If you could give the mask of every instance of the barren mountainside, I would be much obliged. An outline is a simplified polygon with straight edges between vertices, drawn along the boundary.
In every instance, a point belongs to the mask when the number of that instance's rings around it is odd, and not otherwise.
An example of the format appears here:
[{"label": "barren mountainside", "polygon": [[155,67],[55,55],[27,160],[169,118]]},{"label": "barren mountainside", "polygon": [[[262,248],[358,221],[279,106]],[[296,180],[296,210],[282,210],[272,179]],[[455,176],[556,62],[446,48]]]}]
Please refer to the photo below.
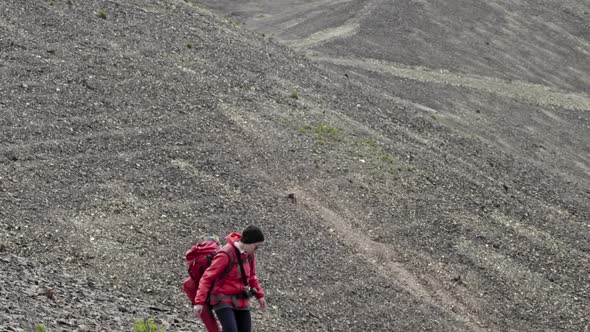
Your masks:
[{"label": "barren mountainside", "polygon": [[263,229],[268,240],[257,254],[257,274],[267,294],[268,311],[253,310],[255,331],[588,331],[590,324],[590,37],[590,5],[582,1],[445,1],[296,1],[70,0],[1,1],[0,6],[0,331],[31,330],[35,323],[44,323],[50,331],[131,331],[136,319],[153,317],[167,331],[202,331],[180,286],[185,276],[184,251],[210,233],[220,237],[254,223]]}]

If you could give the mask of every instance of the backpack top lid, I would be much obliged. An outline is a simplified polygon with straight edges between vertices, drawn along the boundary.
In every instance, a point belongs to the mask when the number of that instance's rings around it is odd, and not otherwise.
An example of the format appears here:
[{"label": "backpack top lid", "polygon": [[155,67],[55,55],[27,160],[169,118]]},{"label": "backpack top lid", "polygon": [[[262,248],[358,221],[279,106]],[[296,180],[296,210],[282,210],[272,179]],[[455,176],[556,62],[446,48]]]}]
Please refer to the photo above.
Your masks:
[{"label": "backpack top lid", "polygon": [[185,253],[186,262],[190,262],[198,258],[206,256],[215,252],[220,248],[220,244],[214,239],[210,239],[199,243],[193,246]]},{"label": "backpack top lid", "polygon": [[[212,254],[219,250],[221,247],[217,236],[209,236],[203,241],[193,246],[188,250],[186,251],[185,256],[187,263],[189,263],[196,259]],[[233,244],[241,239],[241,234],[235,232],[231,232],[226,238],[227,243]]]}]

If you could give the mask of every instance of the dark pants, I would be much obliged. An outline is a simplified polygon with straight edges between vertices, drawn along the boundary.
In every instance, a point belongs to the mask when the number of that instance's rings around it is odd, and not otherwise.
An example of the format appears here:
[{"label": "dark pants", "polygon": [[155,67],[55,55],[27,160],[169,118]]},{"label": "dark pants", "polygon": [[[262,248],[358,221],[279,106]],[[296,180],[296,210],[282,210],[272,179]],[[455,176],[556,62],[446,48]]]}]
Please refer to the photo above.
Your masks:
[{"label": "dark pants", "polygon": [[223,328],[223,332],[251,332],[251,325],[252,327],[250,310],[236,310],[232,308],[223,308],[215,310],[216,315]]}]

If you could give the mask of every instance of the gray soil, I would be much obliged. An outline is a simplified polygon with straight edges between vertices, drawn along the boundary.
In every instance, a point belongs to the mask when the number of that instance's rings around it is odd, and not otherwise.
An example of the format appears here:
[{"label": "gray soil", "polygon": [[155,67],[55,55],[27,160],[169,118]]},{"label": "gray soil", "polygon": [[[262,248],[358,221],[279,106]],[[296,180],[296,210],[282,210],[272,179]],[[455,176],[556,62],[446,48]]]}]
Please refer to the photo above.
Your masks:
[{"label": "gray soil", "polygon": [[590,15],[590,3],[583,1],[313,1],[202,1],[198,4],[180,0],[3,0],[0,9],[0,331],[21,331],[41,322],[51,331],[131,331],[136,319],[153,317],[167,331],[202,331],[180,286],[186,275],[182,254],[200,238],[210,234],[224,235],[253,223],[264,229],[268,241],[258,254],[258,275],[267,293],[268,311],[253,310],[255,331],[588,331],[590,327]]}]

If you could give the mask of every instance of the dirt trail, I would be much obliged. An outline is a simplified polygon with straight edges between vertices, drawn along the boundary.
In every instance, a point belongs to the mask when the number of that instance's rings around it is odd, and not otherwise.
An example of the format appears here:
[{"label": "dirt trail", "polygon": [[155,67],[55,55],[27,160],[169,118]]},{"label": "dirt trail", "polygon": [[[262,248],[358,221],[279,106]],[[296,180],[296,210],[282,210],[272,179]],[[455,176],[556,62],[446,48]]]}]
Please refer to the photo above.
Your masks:
[{"label": "dirt trail", "polygon": [[370,16],[374,9],[381,5],[382,1],[372,1],[364,5],[363,9],[357,13],[354,17],[348,20],[339,26],[333,27],[315,32],[304,38],[293,40],[285,40],[284,43],[289,46],[299,50],[303,49],[307,49],[325,42],[340,38],[344,38],[352,36],[359,32],[361,22],[365,17]]},{"label": "dirt trail", "polygon": [[[470,313],[470,310],[447,293],[442,285],[433,278],[429,278],[427,284],[418,278],[396,261],[400,255],[389,245],[372,240],[366,235],[354,229],[346,216],[323,205],[319,199],[300,188],[295,188],[291,190],[303,205],[311,211],[316,211],[327,225],[334,228],[338,235],[344,242],[357,249],[372,265],[377,273],[389,279],[395,279],[407,291],[417,297],[438,307],[459,321],[465,324],[473,331],[479,332],[488,330],[479,326],[476,316]],[[463,314],[457,314],[448,308],[453,308]]]},{"label": "dirt trail", "polygon": [[458,74],[444,69],[433,69],[421,67],[411,67],[379,60],[369,59],[336,58],[318,55],[311,56],[315,61],[362,69],[380,73],[384,72],[396,77],[407,78],[423,82],[442,84],[469,88],[492,93],[506,97],[519,99],[542,106],[549,105],[557,106],[575,110],[581,110],[586,111],[590,110],[590,97],[581,94],[558,90],[542,85],[516,81],[506,81],[495,78]]}]

